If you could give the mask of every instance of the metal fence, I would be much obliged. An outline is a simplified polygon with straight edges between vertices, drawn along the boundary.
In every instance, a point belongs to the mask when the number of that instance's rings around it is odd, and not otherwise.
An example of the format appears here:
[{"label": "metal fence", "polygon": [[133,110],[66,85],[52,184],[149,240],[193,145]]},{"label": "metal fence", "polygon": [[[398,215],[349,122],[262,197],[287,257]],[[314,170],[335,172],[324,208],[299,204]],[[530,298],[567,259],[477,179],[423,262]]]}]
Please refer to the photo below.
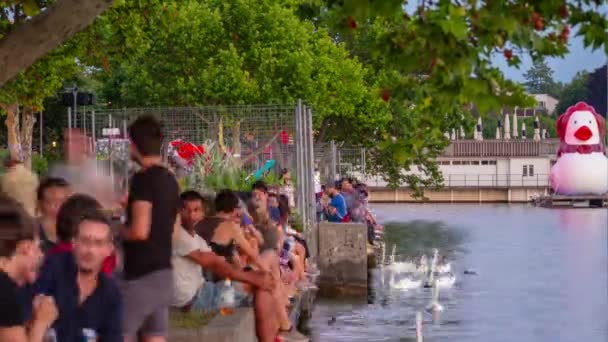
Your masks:
[{"label": "metal fence", "polygon": [[[314,172],[312,132],[312,109],[305,106],[299,101],[297,105],[254,105],[232,106],[213,106],[178,108],[143,108],[111,109],[74,113],[68,111],[68,126],[78,128],[90,137],[91,148],[96,152],[98,160],[106,160],[111,166],[109,170],[111,177],[118,179],[128,179],[129,141],[127,135],[128,124],[142,114],[155,115],[163,125],[163,153],[167,152],[168,142],[178,139],[199,145],[211,140],[241,160],[243,169],[250,172],[260,169],[269,160],[275,160],[274,170],[278,172],[282,169],[291,170],[296,186],[296,196],[297,210],[303,220],[304,226],[310,230],[314,225],[316,216],[314,190]],[[307,232],[309,239],[313,238],[314,232]]]},{"label": "metal fence", "polygon": [[343,147],[332,141],[328,143],[317,143],[314,148],[315,154],[315,165],[320,174],[322,182],[325,183],[336,180],[342,177],[357,175],[367,175],[366,162],[366,148]]},{"label": "metal fence", "polygon": [[[353,177],[371,186],[383,187],[389,184],[380,176],[371,174],[366,167],[367,161],[365,148],[349,147],[344,147],[334,142],[315,145],[315,160],[317,168],[324,182],[334,181],[344,177]],[[555,155],[560,140],[541,140],[543,141],[516,142],[492,141],[488,142],[464,141],[455,141],[447,148],[442,157],[451,157],[460,156],[465,158],[476,157],[487,157],[494,156],[503,158],[529,156],[548,156]],[[444,187],[544,187],[549,186],[549,174],[536,174],[532,176],[517,174],[482,174],[476,173],[462,174],[444,173]],[[513,155],[508,155],[510,150]]]}]

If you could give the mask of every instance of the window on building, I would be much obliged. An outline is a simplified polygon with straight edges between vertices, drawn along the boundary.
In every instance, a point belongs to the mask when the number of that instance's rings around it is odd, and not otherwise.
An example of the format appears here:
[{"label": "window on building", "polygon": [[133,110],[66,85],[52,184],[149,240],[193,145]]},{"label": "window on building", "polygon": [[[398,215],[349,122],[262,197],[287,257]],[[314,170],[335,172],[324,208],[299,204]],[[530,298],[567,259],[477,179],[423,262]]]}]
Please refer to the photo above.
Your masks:
[{"label": "window on building", "polygon": [[545,108],[545,102],[543,101],[539,101],[538,104],[539,107],[541,108]]},{"label": "window on building", "polygon": [[485,160],[482,160],[481,163],[481,165],[489,165],[489,161]]},{"label": "window on building", "polygon": [[451,165],[451,162],[448,160],[444,160],[442,161],[438,161],[438,165]]},{"label": "window on building", "polygon": [[488,161],[488,164],[491,165],[496,165],[497,163],[497,161],[496,160],[495,160]]},{"label": "window on building", "polygon": [[471,162],[467,160],[465,161],[461,161],[461,165],[470,165],[471,163]]},{"label": "window on building", "polygon": [[454,160],[453,162],[452,160],[452,165],[461,165],[462,161],[458,160]]},{"label": "window on building", "polygon": [[528,176],[532,177],[533,175],[534,177],[534,165],[528,165]]},{"label": "window on building", "polygon": [[523,165],[523,169],[522,174],[524,177],[528,176],[528,165]]},{"label": "window on building", "polygon": [[476,160],[472,161],[471,160],[471,165],[480,165],[480,161]]}]

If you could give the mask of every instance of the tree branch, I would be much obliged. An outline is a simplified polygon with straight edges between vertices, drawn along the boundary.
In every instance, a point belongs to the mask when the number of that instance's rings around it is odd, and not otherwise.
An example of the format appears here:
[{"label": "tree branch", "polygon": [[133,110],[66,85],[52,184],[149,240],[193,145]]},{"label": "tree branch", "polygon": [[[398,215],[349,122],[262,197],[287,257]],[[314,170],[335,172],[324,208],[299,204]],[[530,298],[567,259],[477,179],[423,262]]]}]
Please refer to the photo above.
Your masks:
[{"label": "tree branch", "polygon": [[82,30],[91,24],[95,18],[112,4],[114,0],[58,0],[56,4],[24,23],[8,34],[0,42],[0,87],[9,81],[21,71],[27,68],[50,51],[64,42],[76,33]]}]

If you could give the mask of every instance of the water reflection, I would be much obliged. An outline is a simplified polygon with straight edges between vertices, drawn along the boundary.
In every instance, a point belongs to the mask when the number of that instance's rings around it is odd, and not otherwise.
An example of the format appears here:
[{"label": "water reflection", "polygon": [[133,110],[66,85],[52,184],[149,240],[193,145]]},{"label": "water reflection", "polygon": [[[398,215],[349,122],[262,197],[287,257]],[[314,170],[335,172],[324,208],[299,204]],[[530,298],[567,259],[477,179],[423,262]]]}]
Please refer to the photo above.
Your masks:
[{"label": "water reflection", "polygon": [[[453,288],[440,291],[440,301],[445,310],[434,324],[430,314],[425,313],[423,329],[426,341],[574,341],[608,341],[608,280],[607,271],[608,211],[601,209],[552,210],[521,205],[385,205],[374,207],[383,222],[395,222],[386,225],[387,250],[394,242],[397,246],[397,260],[405,260],[429,253],[435,247],[448,254],[458,280]],[[370,290],[367,304],[333,300],[318,302],[310,325],[313,341],[415,341],[415,312],[425,309],[432,297],[428,289],[395,290],[389,286],[390,275],[387,270],[375,269],[370,271]],[[479,275],[464,275],[466,268],[476,270]]]}]

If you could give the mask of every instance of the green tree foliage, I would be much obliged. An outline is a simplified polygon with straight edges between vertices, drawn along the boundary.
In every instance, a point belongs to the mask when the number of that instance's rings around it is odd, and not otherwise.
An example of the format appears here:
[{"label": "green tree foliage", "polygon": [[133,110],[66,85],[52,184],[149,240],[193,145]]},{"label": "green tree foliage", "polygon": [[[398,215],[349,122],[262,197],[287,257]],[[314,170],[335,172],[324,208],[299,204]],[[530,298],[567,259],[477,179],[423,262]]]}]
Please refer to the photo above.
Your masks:
[{"label": "green tree foliage", "polygon": [[587,98],[587,102],[594,107],[599,114],[607,118],[608,112],[608,64],[606,64],[602,67],[598,68],[592,72],[589,76],[587,84],[587,88],[589,92],[589,96]]},{"label": "green tree foliage", "polygon": [[[511,66],[520,66],[522,56],[528,54],[536,63],[547,57],[563,56],[566,52],[571,27],[578,26],[587,46],[608,50],[606,42],[606,20],[598,10],[603,1],[582,1],[577,3],[555,0],[538,2],[524,1],[426,1],[356,1],[312,0],[298,12],[305,18],[323,26],[327,25],[336,41],[345,42],[351,52],[373,70],[370,81],[381,89],[378,95],[389,100],[393,119],[375,146],[378,158],[372,160],[377,170],[388,170],[384,176],[395,186],[406,180],[427,186],[437,184],[436,168],[430,160],[440,152],[447,142],[441,133],[463,125],[469,134],[473,123],[466,109],[472,103],[483,114],[506,108],[533,106],[534,101],[525,94],[522,87],[504,78],[503,74],[491,62],[491,57],[501,54]],[[414,177],[402,172],[419,163],[428,171],[423,177]]]},{"label": "green tree foliage", "polygon": [[560,91],[560,85],[553,80],[553,70],[542,59],[534,62],[532,67],[524,73],[525,80],[524,84],[528,92],[532,94],[548,94],[559,99]]},{"label": "green tree foliage", "polygon": [[571,81],[564,86],[559,97],[559,102],[554,114],[558,116],[564,113],[567,109],[569,107],[575,104],[580,101],[586,101],[588,98],[590,93],[587,87],[587,83],[590,75],[586,72],[578,72]]},{"label": "green tree foliage", "polygon": [[353,142],[367,136],[369,142],[374,130],[385,125],[388,120],[386,105],[364,82],[367,71],[356,59],[350,58],[347,49],[332,40],[325,29],[317,29],[311,23],[300,20],[289,3],[273,1],[234,0],[230,1],[209,0],[205,1],[156,1],[137,10],[131,5],[109,10],[101,20],[97,29],[106,46],[132,46],[131,50],[116,51],[128,54],[129,58],[111,59],[104,65],[102,56],[98,74],[103,83],[102,96],[117,106],[190,106],[216,104],[295,103],[300,97],[315,109],[315,126],[324,139],[335,139]]},{"label": "green tree foliage", "polygon": [[[81,42],[80,37],[75,37],[38,61],[0,88],[0,108],[6,116],[5,124],[7,128],[8,144],[13,158],[20,158],[29,166],[31,162],[32,140],[33,127],[36,121],[34,113],[43,110],[45,99],[54,95],[62,86],[65,79],[73,76],[81,70],[81,66],[77,62],[76,56],[80,53],[79,49]],[[0,37],[6,35],[25,22],[32,16],[38,13],[39,9],[52,5],[53,1],[13,1],[4,4],[0,11]]]}]

